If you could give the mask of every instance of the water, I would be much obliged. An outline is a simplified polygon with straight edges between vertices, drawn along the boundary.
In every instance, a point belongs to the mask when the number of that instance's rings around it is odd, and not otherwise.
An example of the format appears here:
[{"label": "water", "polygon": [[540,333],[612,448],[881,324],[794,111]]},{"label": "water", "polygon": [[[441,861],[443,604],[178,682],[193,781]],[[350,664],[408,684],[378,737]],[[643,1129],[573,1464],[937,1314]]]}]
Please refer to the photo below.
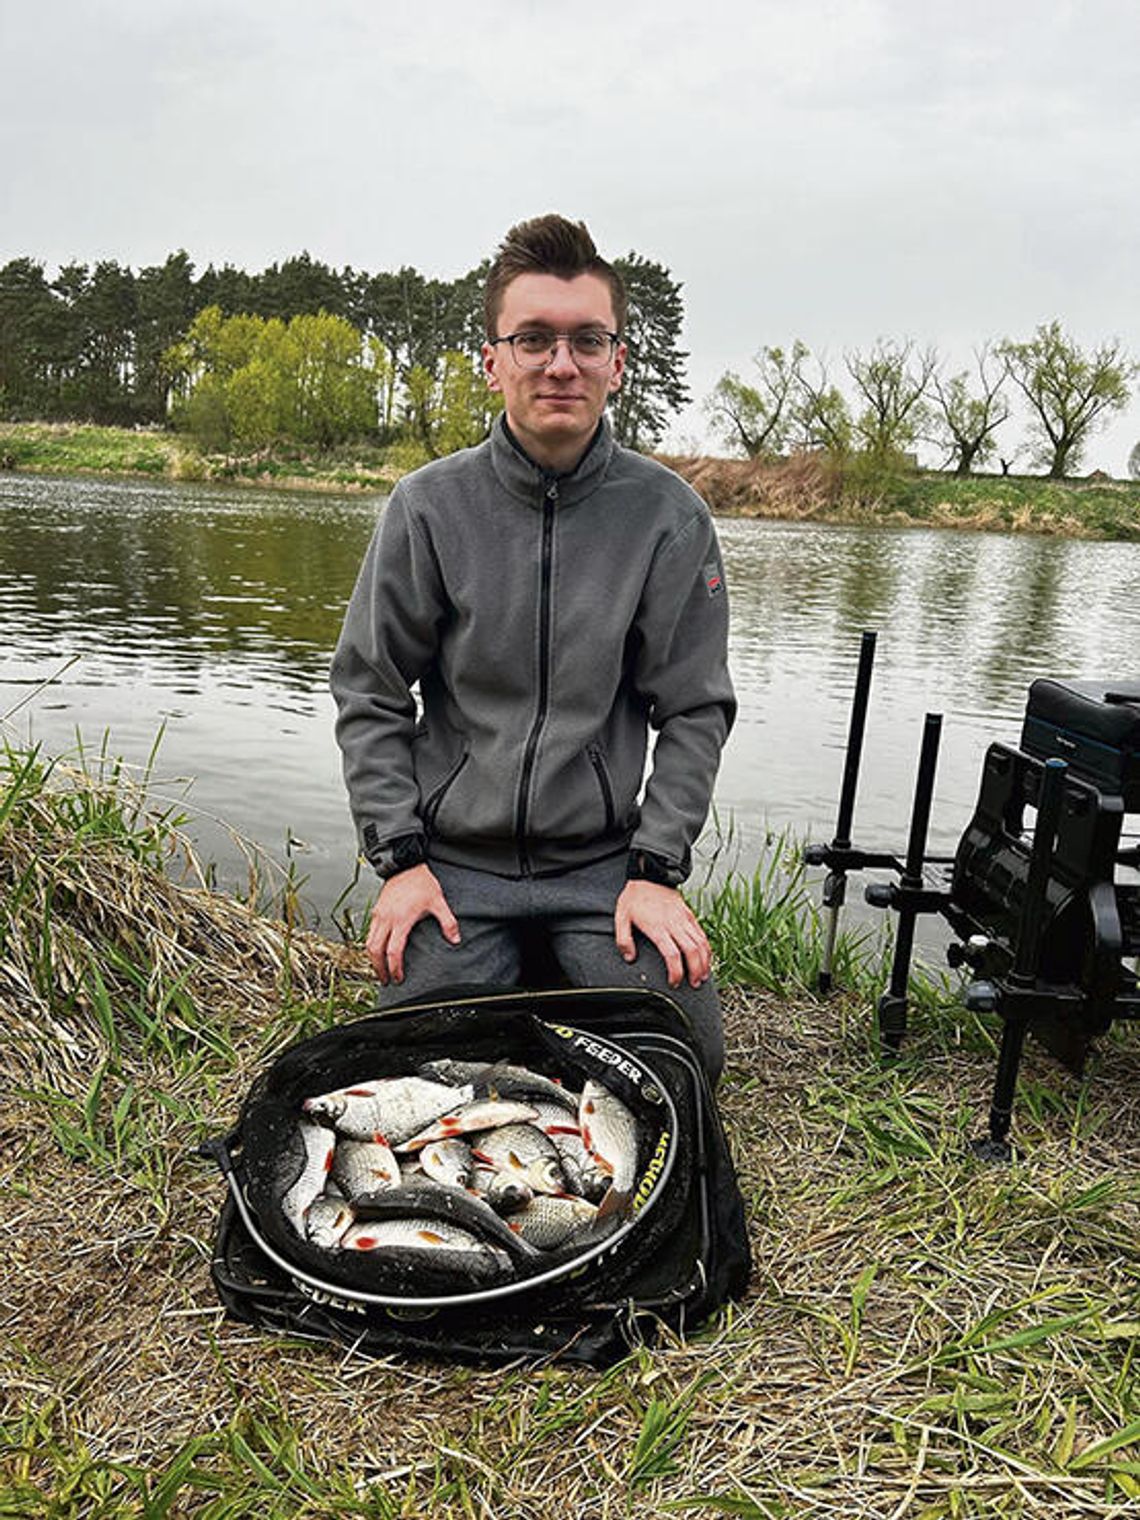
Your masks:
[{"label": "water", "polygon": [[[9,738],[41,742],[48,753],[106,750],[141,768],[162,730],[151,789],[192,813],[191,831],[224,885],[244,885],[246,865],[225,824],[304,877],[303,899],[322,923],[351,879],[356,854],[333,740],[327,666],[356,570],[382,503],[377,497],[0,475],[0,710]],[[992,739],[1017,740],[1028,682],[1037,675],[1140,675],[1140,546],[955,532],[836,527],[727,520],[719,524],[732,602],[732,658],[741,711],[725,755],[715,801],[721,836],[731,831],[738,864],[754,862],[771,828],[823,839],[832,835],[861,630],[875,627],[879,640],[855,829],[857,843],[902,850],[924,712],[945,715],[930,849],[951,852],[972,808],[984,749]],[[363,907],[372,888],[365,882],[348,900]],[[704,857],[717,847],[710,829]]]}]

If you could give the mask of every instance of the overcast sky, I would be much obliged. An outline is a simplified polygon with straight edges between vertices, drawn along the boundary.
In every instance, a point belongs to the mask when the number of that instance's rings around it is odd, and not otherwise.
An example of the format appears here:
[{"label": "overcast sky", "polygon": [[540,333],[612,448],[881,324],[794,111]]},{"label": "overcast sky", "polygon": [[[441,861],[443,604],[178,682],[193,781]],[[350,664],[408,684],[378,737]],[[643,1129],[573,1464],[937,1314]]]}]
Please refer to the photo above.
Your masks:
[{"label": "overcast sky", "polygon": [[[256,270],[304,249],[331,264],[377,271],[410,263],[426,274],[452,278],[478,263],[514,221],[552,209],[587,220],[604,254],[638,253],[665,263],[684,287],[690,384],[698,401],[727,367],[745,372],[757,347],[802,339],[840,374],[843,352],[885,336],[933,343],[960,366],[983,338],[1027,335],[1054,317],[1085,345],[1116,336],[1140,354],[1140,4],[1135,0],[650,0],[413,0],[39,0],[0,0],[0,261],[27,254],[48,264],[113,258],[137,268],[184,247],[200,269],[213,260]],[[1140,403],[1093,445],[1087,462],[1123,475],[1129,449],[1140,437]],[[704,425],[696,406],[676,426],[673,442],[699,441]]]}]

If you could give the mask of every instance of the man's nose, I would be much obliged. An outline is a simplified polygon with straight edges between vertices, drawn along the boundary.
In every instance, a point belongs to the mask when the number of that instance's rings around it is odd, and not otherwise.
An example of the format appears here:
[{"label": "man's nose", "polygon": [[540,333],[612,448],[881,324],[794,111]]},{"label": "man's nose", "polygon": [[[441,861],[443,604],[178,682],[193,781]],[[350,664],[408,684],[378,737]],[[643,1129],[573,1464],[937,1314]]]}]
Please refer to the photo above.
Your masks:
[{"label": "man's nose", "polygon": [[577,373],[578,367],[574,358],[569,337],[560,335],[555,340],[553,353],[546,367],[547,371],[559,374]]}]

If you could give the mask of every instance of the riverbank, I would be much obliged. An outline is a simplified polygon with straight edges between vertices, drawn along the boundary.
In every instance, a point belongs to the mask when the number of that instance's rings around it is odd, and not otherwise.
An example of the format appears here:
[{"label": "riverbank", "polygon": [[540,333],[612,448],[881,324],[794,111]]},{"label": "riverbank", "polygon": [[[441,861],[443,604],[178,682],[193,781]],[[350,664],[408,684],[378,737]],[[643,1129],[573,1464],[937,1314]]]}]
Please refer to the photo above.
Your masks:
[{"label": "riverbank", "polygon": [[1027,532],[1088,539],[1135,540],[1140,538],[1140,482],[1118,481],[1099,476],[1084,480],[1052,481],[1039,476],[977,475],[964,477],[933,471],[866,469],[857,461],[841,471],[826,455],[814,453],[776,462],[698,457],[662,457],[664,461],[697,489],[715,512],[722,515],[860,525],[965,529],[974,531]]},{"label": "riverbank", "polygon": [[[1041,534],[1126,541],[1140,539],[1140,482],[1110,480],[1099,476],[1085,480],[1052,481],[1036,476],[956,476],[933,471],[869,471],[853,466],[842,472],[820,454],[773,462],[693,456],[659,456],[697,489],[717,515],[861,525],[911,526]],[[201,456],[174,433],[72,424],[0,423],[0,465],[33,473],[135,475],[182,480],[213,480],[231,484],[308,490],[389,492],[403,473],[423,461],[405,448],[353,445],[324,456],[280,451],[249,456]]]},{"label": "riverbank", "polygon": [[207,1273],[222,1184],[193,1154],[197,1139],[227,1130],[255,1073],[287,1044],[370,1005],[364,956],[171,876],[170,863],[185,855],[172,819],[152,816],[140,795],[9,751],[0,761],[0,1013],[6,1028],[0,1131],[9,1206],[0,1217],[6,1288],[0,1304],[0,1494],[22,1520],[85,1514],[120,1520],[160,1514],[415,1517],[490,1515],[506,1520],[728,1513],[751,1517],[939,1517],[1060,1513],[1116,1520],[1140,1494],[1140,1433],[1132,1369],[1140,1332],[1140,1051],[1135,1031],[1109,1038],[1089,1080],[1078,1084],[1030,1049],[1015,1121],[1025,1159],[1009,1170],[980,1167],[965,1155],[965,1140],[982,1129],[995,1058],[994,1027],[920,986],[904,1060],[882,1069],[868,1032],[874,973],[846,943],[843,975],[856,991],[823,1003],[804,990],[818,964],[819,930],[796,882],[747,884],[702,906],[723,975],[729,1058],[719,1099],[746,1199],[755,1265],[746,1299],[688,1338],[636,1353],[604,1375],[561,1367],[484,1369],[384,1360],[256,1332],[221,1317]]}]

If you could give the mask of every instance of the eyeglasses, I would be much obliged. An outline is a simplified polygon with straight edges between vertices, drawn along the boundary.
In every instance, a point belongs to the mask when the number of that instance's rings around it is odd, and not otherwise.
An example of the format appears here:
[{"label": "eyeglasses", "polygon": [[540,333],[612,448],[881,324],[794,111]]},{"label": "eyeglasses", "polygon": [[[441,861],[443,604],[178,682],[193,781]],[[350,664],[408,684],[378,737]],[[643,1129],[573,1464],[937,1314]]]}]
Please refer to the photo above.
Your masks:
[{"label": "eyeglasses", "polygon": [[490,340],[491,347],[503,342],[509,344],[515,361],[520,367],[528,369],[544,369],[554,362],[559,341],[565,339],[575,364],[581,369],[601,369],[610,362],[620,338],[618,334],[603,329],[586,327],[570,332],[557,332],[543,328],[526,329]]}]

